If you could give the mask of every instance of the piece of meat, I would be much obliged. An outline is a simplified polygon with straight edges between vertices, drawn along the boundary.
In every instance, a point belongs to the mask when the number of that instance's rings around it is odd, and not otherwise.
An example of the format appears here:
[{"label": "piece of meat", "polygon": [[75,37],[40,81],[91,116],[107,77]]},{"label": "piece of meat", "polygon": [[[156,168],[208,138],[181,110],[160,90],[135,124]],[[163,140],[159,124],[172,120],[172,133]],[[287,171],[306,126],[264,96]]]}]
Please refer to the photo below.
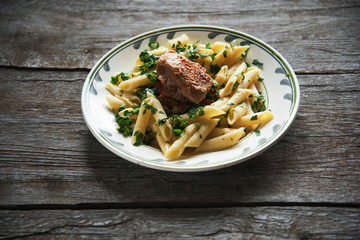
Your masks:
[{"label": "piece of meat", "polygon": [[168,97],[184,102],[192,102],[197,104],[201,102],[206,96],[212,86],[213,82],[212,78],[206,73],[206,69],[199,64],[191,61],[185,57],[172,51],[162,55],[159,59],[157,63],[157,71],[159,80],[164,84],[164,86],[162,94]]}]

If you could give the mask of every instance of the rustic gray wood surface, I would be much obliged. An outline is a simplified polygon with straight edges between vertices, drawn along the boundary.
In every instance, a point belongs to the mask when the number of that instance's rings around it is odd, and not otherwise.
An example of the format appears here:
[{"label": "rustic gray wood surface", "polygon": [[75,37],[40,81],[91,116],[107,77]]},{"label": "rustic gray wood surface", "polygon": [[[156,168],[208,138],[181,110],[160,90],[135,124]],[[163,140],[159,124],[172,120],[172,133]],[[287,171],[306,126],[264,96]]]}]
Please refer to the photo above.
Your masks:
[{"label": "rustic gray wood surface", "polygon": [[[359,1],[200,1],[0,1],[0,239],[70,239],[86,238],[107,239],[301,239],[360,239],[360,11]],[[171,173],[141,167],[117,157],[98,143],[87,128],[82,116],[80,105],[81,90],[87,74],[100,57],[117,44],[135,35],[152,29],[180,24],[208,24],[232,28],[254,35],[276,48],[289,62],[297,74],[301,91],[301,104],[296,120],[285,136],[269,150],[251,160],[228,168],[203,173]]]}]

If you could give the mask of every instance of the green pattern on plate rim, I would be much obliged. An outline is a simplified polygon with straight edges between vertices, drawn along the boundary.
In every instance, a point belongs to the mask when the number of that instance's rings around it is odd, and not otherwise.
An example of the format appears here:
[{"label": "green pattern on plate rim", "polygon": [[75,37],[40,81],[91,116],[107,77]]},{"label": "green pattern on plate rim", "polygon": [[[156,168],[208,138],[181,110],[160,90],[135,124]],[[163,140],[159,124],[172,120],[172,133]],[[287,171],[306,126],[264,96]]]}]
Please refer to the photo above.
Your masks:
[{"label": "green pattern on plate rim", "polygon": [[[277,51],[267,44],[260,40],[248,34],[225,28],[210,26],[198,26],[190,25],[188,26],[178,26],[159,29],[144,33],[130,39],[122,43],[115,47],[102,57],[95,65],[89,74],[84,85],[82,95],[82,109],[85,120],[90,130],[93,134],[103,145],[116,154],[132,162],[152,168],[171,171],[203,171],[230,166],[249,159],[264,151],[274,144],[283,135],[295,118],[299,105],[299,86],[294,72],[288,63]],[[124,142],[113,139],[114,135],[104,129],[98,120],[99,117],[92,113],[92,107],[89,103],[92,97],[105,97],[103,96],[97,96],[102,90],[109,79],[101,75],[119,71],[112,68],[112,62],[118,54],[131,48],[137,51],[147,47],[147,40],[154,41],[163,38],[167,40],[176,37],[176,33],[182,33],[193,34],[201,33],[203,38],[206,36],[209,42],[213,42],[217,40],[229,42],[238,38],[251,44],[250,49],[256,47],[263,57],[269,58],[271,56],[270,62],[277,64],[272,69],[272,74],[281,76],[276,87],[282,89],[283,93],[282,101],[290,101],[287,114],[282,122],[268,123],[271,135],[264,137],[262,136],[257,139],[257,144],[252,144],[252,146],[244,146],[242,152],[236,151],[239,144],[232,148],[225,160],[214,160],[212,155],[205,154],[196,160],[193,160],[193,156],[188,155],[178,161],[170,162],[156,156],[152,158],[139,154],[140,150],[135,152],[127,149],[132,147],[129,147],[126,142],[131,140],[124,138]],[[272,92],[274,82],[270,86],[262,84],[266,92],[267,106],[271,106],[269,98],[268,88],[270,87]],[[240,141],[245,142],[250,138],[255,138],[254,134],[250,134]],[[143,146],[142,150],[158,151],[147,146]]]}]

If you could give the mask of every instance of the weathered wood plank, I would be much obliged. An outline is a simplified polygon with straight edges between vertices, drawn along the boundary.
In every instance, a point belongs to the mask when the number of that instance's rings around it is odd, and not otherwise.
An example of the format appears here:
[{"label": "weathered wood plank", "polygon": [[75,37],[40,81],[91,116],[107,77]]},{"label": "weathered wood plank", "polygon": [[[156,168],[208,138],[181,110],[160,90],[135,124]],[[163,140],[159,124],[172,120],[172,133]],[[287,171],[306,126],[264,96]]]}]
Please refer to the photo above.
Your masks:
[{"label": "weathered wood plank", "polygon": [[301,207],[254,207],[252,208],[212,208],[190,209],[134,209],[120,210],[116,209],[106,210],[58,210],[0,211],[0,238],[12,239],[16,238],[37,239],[67,239],[71,238],[132,239],[356,239],[360,234],[360,210],[351,208]]},{"label": "weathered wood plank", "polygon": [[212,24],[236,29],[253,35],[274,46],[279,52],[283,54],[298,72],[349,72],[358,71],[360,66],[360,44],[358,38],[360,34],[359,21],[359,11],[360,7],[358,1],[276,1],[271,3],[260,1],[244,2],[232,1],[219,5],[218,1],[213,0],[205,1],[191,1],[186,3],[186,7],[183,2],[153,1],[93,1],[76,2],[68,1],[1,1],[0,6],[0,19],[1,25],[0,46],[0,65],[5,66],[56,68],[91,68],[100,57],[117,44],[140,33],[160,27],[183,24]]},{"label": "weathered wood plank", "polygon": [[2,102],[0,111],[0,205],[7,206],[20,204],[64,204],[91,203],[142,203],[203,203],[297,202],[360,203],[360,187],[359,142],[360,134],[360,102],[358,74],[310,75],[299,75],[302,97],[300,110],[294,125],[280,142],[263,154],[251,160],[233,167],[204,173],[170,173],[148,169],[125,161],[111,153],[98,143],[87,128],[82,118],[80,106],[80,97],[82,85],[87,73],[80,71],[42,71],[7,69],[1,69],[0,74],[0,94]]}]

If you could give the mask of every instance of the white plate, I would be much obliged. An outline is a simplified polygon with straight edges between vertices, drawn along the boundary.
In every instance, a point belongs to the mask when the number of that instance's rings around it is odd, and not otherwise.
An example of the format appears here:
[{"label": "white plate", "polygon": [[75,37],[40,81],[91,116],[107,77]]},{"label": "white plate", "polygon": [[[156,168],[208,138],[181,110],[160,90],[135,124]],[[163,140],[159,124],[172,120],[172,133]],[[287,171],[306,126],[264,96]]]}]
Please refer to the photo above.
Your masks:
[{"label": "white plate", "polygon": [[[134,163],[148,167],[167,171],[190,172],[211,170],[230,166],[247,160],[259,154],[270,147],[283,136],[295,118],[299,106],[300,94],[299,85],[293,69],[280,53],[264,42],[248,34],[234,30],[215,26],[191,25],[187,26],[178,26],[158,29],[138,35],[116,46],[102,57],[94,66],[87,77],[83,88],[81,101],[83,115],[88,127],[98,141],[115,154]],[[141,50],[148,48],[149,41],[158,41],[161,46],[167,46],[167,41],[184,33],[189,36],[191,43],[198,41],[202,43],[221,41],[230,42],[236,39],[250,43],[250,48],[245,62],[251,63],[254,58],[264,63],[260,76],[264,79],[265,88],[263,93],[267,101],[267,107],[274,113],[274,119],[261,128],[261,135],[250,134],[233,147],[219,151],[195,155],[185,155],[177,161],[167,161],[159,150],[146,146],[137,147],[132,145],[129,137],[125,138],[116,130],[116,125],[113,113],[108,110],[105,96],[110,94],[104,87],[117,72],[127,72],[131,70]]]}]

